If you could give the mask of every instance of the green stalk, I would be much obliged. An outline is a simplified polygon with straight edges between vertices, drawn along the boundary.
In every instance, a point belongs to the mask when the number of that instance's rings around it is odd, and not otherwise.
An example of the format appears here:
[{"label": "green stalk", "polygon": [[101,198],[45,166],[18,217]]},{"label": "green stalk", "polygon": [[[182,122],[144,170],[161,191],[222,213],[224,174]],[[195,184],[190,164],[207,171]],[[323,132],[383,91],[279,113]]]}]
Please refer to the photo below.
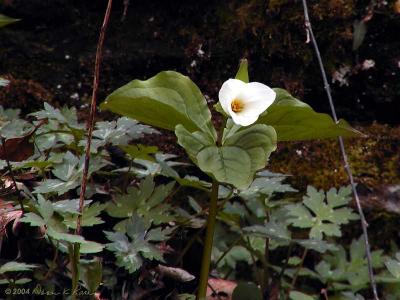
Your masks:
[{"label": "green stalk", "polygon": [[203,250],[202,263],[201,267],[199,284],[197,296],[196,300],[201,300],[205,299],[208,281],[208,277],[210,268],[213,240],[216,222],[218,193],[219,183],[218,181],[214,179],[212,184],[212,188],[210,196],[210,202],[209,213],[207,221],[207,225],[205,241]]},{"label": "green stalk", "polygon": [[69,245],[69,252],[71,265],[72,281],[71,294],[71,298],[72,300],[76,300],[76,292],[78,287],[79,279],[79,267],[80,249],[80,245],[77,243]]}]

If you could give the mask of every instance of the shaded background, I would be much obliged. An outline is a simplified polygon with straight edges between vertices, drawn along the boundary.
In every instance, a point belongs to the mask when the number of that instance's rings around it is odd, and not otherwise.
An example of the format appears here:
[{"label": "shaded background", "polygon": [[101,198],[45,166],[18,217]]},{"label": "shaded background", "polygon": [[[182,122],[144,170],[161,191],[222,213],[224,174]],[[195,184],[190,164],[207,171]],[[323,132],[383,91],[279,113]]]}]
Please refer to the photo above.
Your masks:
[{"label": "shaded background", "polygon": [[[178,1],[130,1],[123,21],[124,4],[122,0],[115,2],[106,39],[104,60],[101,77],[101,96],[105,95],[121,85],[135,78],[147,78],[162,70],[175,69],[190,76],[214,102],[221,83],[235,73],[240,57],[247,57],[250,62],[251,79],[287,89],[320,111],[328,111],[327,103],[315,58],[310,44],[306,44],[306,35],[303,24],[303,13],[301,1],[277,0],[242,0],[220,1],[214,0]],[[309,1],[311,17],[327,69],[330,75],[344,67],[348,67],[347,85],[331,84],[339,115],[351,121],[370,123],[375,120],[386,123],[398,124],[400,109],[400,84],[399,80],[400,64],[400,16],[396,10],[395,1],[378,1],[371,13],[370,1],[334,0]],[[87,102],[90,94],[93,63],[99,28],[103,17],[106,1],[102,0],[73,1],[69,0],[4,0],[0,7],[2,13],[22,19],[19,23],[0,30],[0,75],[8,74],[19,80],[31,80],[31,92],[35,94],[35,86],[42,95],[32,95],[49,101],[78,106]],[[367,31],[365,37],[357,51],[352,51],[354,22],[370,18],[366,23]],[[23,99],[11,99],[2,95],[0,101],[21,107]],[[365,60],[374,60],[375,66],[365,71],[360,68]],[[25,105],[29,110],[42,106],[39,100]]]},{"label": "shaded background", "polygon": [[[302,4],[299,0],[260,0],[134,1],[115,0],[105,44],[101,76],[99,101],[115,89],[133,79],[145,79],[162,70],[172,69],[189,75],[206,95],[210,105],[217,101],[218,90],[224,81],[235,74],[240,57],[249,58],[251,80],[262,82],[274,87],[283,87],[321,112],[330,112],[318,67],[311,44],[307,44]],[[350,142],[349,154],[358,180],[369,190],[385,188],[388,184],[400,184],[399,152],[400,76],[400,1],[317,0],[309,2],[310,15],[332,85],[333,94],[339,117],[346,119],[369,135],[369,138]],[[73,105],[79,108],[83,119],[90,96],[95,52],[99,30],[107,1],[103,0],[74,1],[70,0],[4,0],[0,6],[0,12],[22,20],[0,31],[0,74],[12,80],[10,86],[0,90],[0,104],[6,107],[19,107],[26,113],[42,108],[44,100],[56,105]],[[335,140],[309,143],[293,143],[282,145],[272,158],[271,168],[275,171],[294,174],[299,187],[308,183],[327,188],[347,183],[347,177],[343,170],[338,146]],[[157,144],[163,151],[183,154],[177,147],[173,136],[164,135],[160,140],[147,142]],[[365,26],[365,38],[354,25],[361,20]],[[359,40],[359,48],[353,51],[354,38]]]}]

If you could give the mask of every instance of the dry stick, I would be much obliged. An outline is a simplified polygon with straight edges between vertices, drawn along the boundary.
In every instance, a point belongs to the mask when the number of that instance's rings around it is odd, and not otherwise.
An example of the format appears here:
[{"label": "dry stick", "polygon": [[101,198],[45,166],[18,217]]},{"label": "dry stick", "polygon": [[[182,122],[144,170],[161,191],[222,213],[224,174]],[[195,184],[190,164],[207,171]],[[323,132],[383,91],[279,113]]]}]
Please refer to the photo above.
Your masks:
[{"label": "dry stick", "polygon": [[[83,172],[81,186],[79,204],[79,213],[75,232],[76,236],[81,234],[81,221],[84,205],[85,195],[87,183],[90,157],[90,149],[94,124],[96,110],[100,71],[100,67],[102,56],[102,52],[106,30],[108,25],[112,4],[112,0],[108,0],[108,3],[100,33],[96,53],[93,86],[91,103],[89,121],[87,125],[88,132]],[[78,271],[78,267],[80,252],[80,248],[79,244],[75,244],[71,249],[70,252],[72,263],[72,286],[73,290],[77,288],[79,278]],[[73,293],[73,299],[76,299],[75,293]]]},{"label": "dry stick", "polygon": [[84,166],[82,179],[81,186],[79,204],[79,213],[77,221],[76,234],[80,235],[81,231],[81,220],[84,204],[85,195],[88,177],[88,173],[90,157],[90,151],[95,115],[96,114],[97,96],[99,83],[100,71],[100,67],[102,56],[102,50],[106,31],[108,24],[110,14],[112,5],[112,0],[109,0],[100,33],[98,42],[96,55],[92,95],[90,112],[89,121],[87,125],[88,133],[85,154]]},{"label": "dry stick", "polygon": [[12,183],[16,193],[17,193],[18,197],[18,202],[19,202],[22,213],[24,214],[25,212],[23,204],[21,197],[21,191],[20,191],[16,182],[15,177],[13,172],[12,167],[9,160],[7,156],[6,143],[6,139],[4,138],[2,138],[3,151],[5,154],[5,159]]},{"label": "dry stick", "polygon": [[[356,202],[358,212],[360,216],[363,233],[367,259],[369,276],[371,286],[374,296],[374,300],[379,300],[372,264],[372,259],[368,237],[367,227],[368,225],[365,218],[357,191],[353,176],[348,160],[344,144],[342,137],[339,137],[339,141],[340,147],[341,152],[344,163],[344,167],[348,175],[352,189]],[[307,2],[306,0],[302,0],[303,6],[304,8],[305,26],[307,33],[307,40],[311,39],[318,61],[324,84],[324,86],[329,102],[330,107],[334,121],[337,123],[338,121],[335,108],[333,101],[329,84],[327,78],[324,66],[322,60],[318,45],[313,32],[308,12]]]}]

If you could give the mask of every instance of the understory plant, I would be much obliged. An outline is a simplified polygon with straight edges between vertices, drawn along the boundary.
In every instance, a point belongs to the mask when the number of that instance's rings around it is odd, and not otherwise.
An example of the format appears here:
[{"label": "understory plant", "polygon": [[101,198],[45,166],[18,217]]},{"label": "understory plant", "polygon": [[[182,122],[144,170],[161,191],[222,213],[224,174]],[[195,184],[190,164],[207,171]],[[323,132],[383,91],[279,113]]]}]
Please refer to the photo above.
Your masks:
[{"label": "understory plant", "polygon": [[197,298],[199,300],[205,298],[206,293],[218,205],[217,200],[221,184],[242,190],[250,186],[258,170],[265,168],[270,155],[276,148],[277,141],[297,140],[343,136],[354,136],[358,133],[341,119],[336,125],[328,115],[316,113],[308,105],[293,97],[284,89],[272,89],[265,85],[257,82],[249,82],[247,61],[243,60],[235,79],[230,79],[223,84],[219,93],[219,104],[216,108],[222,115],[224,125],[217,131],[213,125],[210,112],[205,99],[196,85],[187,77],[172,71],[162,72],[147,81],[135,80],[113,92],[100,107],[163,129],[174,130],[178,142],[186,151],[191,160],[204,172],[212,178],[209,209]]},{"label": "understory plant", "polygon": [[[45,102],[43,109],[20,119],[18,110],[0,107],[0,162],[1,176],[0,221],[1,239],[0,284],[9,299],[18,296],[29,298],[34,295],[88,299],[99,293],[104,298],[120,299],[129,296],[135,299],[195,299],[205,299],[207,283],[211,286],[207,296],[232,292],[216,287],[209,279],[225,279],[234,284],[233,299],[318,299],[320,293],[328,299],[368,299],[368,273],[362,240],[358,233],[354,234],[350,228],[357,228],[358,218],[350,206],[351,190],[347,187],[322,191],[309,186],[306,192],[298,191],[287,183],[288,175],[271,173],[265,167],[278,142],[360,135],[344,121],[335,124],[328,115],[318,113],[283,89],[272,89],[257,83],[248,83],[247,61],[242,61],[236,77],[227,81],[221,88],[220,103],[214,106],[223,122],[221,128],[215,128],[206,101],[197,86],[186,76],[173,71],[162,72],[145,81],[134,80],[111,94],[100,107],[124,115],[115,120],[96,122],[93,133],[88,185],[83,210],[80,215],[78,197],[81,183],[87,134],[84,123],[78,120],[76,108],[56,108]],[[398,299],[400,283],[400,253],[393,241],[390,251],[376,250],[372,253],[374,266],[382,295],[387,299]],[[174,133],[196,168],[186,159],[162,152],[156,146],[142,143],[160,138],[160,130],[168,130]],[[199,254],[201,243],[203,247],[200,277],[193,253]],[[72,291],[73,267],[78,271],[78,287]],[[74,234],[79,214],[81,218],[82,234]],[[75,261],[73,247],[80,244],[79,262]],[[18,256],[12,244],[16,239]]]}]

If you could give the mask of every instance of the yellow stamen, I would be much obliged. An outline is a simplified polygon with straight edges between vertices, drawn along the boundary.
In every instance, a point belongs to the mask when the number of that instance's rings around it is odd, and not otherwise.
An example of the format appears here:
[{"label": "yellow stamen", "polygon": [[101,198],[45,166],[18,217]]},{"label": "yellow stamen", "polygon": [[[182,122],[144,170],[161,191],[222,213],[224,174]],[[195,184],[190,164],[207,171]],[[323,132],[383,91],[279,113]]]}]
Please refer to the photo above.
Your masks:
[{"label": "yellow stamen", "polygon": [[243,110],[244,106],[243,102],[242,101],[238,99],[234,99],[231,103],[231,108],[233,112],[238,113],[236,112],[241,112]]}]

